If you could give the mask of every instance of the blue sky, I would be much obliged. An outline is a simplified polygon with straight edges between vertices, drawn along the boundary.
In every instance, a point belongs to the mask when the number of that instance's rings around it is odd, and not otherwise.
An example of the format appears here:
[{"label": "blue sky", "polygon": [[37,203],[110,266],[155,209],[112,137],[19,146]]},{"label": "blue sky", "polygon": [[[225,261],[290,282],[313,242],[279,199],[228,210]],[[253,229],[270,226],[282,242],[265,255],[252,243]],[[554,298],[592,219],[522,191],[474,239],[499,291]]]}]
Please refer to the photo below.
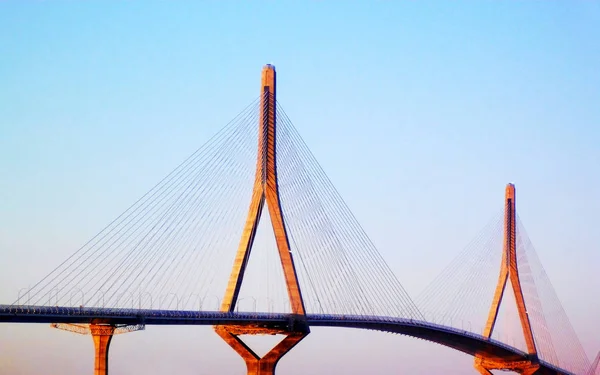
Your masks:
[{"label": "blue sky", "polygon": [[[0,3],[0,192],[0,252],[2,259],[0,302],[12,302],[18,291],[46,274],[211,136],[257,96],[260,70],[266,62],[278,66],[278,99],[330,177],[409,293],[416,296],[501,208],[505,183],[516,183],[518,212],[589,356],[600,350],[600,299],[592,297],[600,287],[600,236],[597,213],[600,209],[600,10],[599,2],[471,1],[443,2],[366,1],[274,2],[59,1],[29,2],[7,1]],[[408,338],[372,333],[318,330],[283,360],[279,368],[283,374],[328,373],[335,369],[352,375],[369,370],[415,372],[473,373],[470,358],[442,347]],[[146,332],[120,336],[113,343],[112,371],[116,374],[134,372],[156,374],[172,371],[206,373],[222,359],[231,373],[243,373],[241,362],[209,329],[150,329]],[[64,374],[86,371],[92,358],[91,340],[42,327],[0,326],[0,363],[16,374],[36,374],[41,359]]]}]

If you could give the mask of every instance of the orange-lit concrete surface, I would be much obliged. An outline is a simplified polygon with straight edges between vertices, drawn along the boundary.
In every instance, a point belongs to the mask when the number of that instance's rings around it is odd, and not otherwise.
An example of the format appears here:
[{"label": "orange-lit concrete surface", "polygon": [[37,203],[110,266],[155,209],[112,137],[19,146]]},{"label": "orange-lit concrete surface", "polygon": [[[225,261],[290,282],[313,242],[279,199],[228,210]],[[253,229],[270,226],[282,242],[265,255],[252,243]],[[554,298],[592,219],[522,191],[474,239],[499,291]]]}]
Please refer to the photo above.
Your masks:
[{"label": "orange-lit concrete surface", "polygon": [[[261,88],[261,95],[258,138],[258,153],[255,180],[248,215],[234,262],[232,271],[221,307],[221,311],[228,312],[234,311],[253,244],[262,211],[266,202],[283,271],[292,312],[300,321],[305,314],[305,310],[295,268],[280,204],[277,177],[276,146],[276,73],[274,65],[267,65],[262,69]],[[274,374],[277,361],[310,332],[305,324],[300,324],[294,329],[283,330],[270,327],[246,326],[215,326],[215,331],[245,360],[249,375],[265,375]],[[269,352],[261,358],[244,343],[238,336],[244,334],[258,335],[263,334],[283,334],[287,336]]]},{"label": "orange-lit concrete surface", "polygon": [[108,350],[114,333],[115,327],[110,325],[103,325],[91,324],[89,328],[91,332],[95,348],[95,354],[94,375],[108,375]]}]

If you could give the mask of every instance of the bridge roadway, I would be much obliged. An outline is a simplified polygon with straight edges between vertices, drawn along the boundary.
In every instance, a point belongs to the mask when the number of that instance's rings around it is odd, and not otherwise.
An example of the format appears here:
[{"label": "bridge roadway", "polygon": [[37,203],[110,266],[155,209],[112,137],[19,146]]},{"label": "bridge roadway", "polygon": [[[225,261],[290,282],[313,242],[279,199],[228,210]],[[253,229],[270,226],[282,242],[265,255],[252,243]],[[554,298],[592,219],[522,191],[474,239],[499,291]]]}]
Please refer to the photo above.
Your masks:
[{"label": "bridge roadway", "polygon": [[[227,312],[160,310],[116,308],[116,309],[88,307],[61,307],[0,305],[0,323],[86,323],[128,325],[142,324],[147,325],[243,325],[274,328],[285,331],[294,326],[297,331],[299,324],[311,327],[340,327],[372,330],[400,334],[431,341],[474,356],[478,353],[504,361],[521,361],[529,359],[525,352],[493,339],[489,339],[474,333],[450,327],[412,319],[376,316],[309,314],[303,319],[299,319],[297,315],[283,313]],[[576,375],[546,362],[540,360],[540,373],[547,374]]]}]

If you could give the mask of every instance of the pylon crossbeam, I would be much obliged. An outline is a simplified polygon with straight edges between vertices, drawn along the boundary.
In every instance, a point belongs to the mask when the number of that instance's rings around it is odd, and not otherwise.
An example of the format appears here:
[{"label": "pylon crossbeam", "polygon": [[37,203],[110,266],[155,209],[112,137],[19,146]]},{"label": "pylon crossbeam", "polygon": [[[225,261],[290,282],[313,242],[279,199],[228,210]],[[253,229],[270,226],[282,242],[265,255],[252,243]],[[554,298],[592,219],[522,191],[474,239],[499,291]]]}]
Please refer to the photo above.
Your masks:
[{"label": "pylon crossbeam", "polygon": [[[279,197],[276,156],[276,74],[274,66],[268,65],[263,68],[261,84],[261,101],[259,121],[258,152],[254,185],[247,217],[221,307],[222,312],[233,312],[235,308],[263,209],[266,203],[269,214],[280,259],[292,313],[301,320],[305,313],[305,309],[289,243]],[[275,367],[280,358],[308,334],[310,329],[304,324],[292,325],[284,329],[243,325],[235,326],[216,326],[215,330],[246,362],[249,375],[274,375]],[[249,348],[238,336],[243,334],[284,334],[285,338],[262,358]]]}]

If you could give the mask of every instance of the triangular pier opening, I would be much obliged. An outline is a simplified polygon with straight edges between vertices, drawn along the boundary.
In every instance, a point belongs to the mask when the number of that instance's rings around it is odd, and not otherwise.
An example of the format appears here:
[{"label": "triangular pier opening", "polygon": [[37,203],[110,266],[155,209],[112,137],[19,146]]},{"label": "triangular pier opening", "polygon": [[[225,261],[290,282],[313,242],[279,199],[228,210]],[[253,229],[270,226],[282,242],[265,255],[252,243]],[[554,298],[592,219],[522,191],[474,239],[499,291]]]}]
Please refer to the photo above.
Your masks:
[{"label": "triangular pier opening", "polygon": [[261,335],[256,335],[245,334],[243,335],[237,336],[256,354],[260,357],[263,357],[269,352],[285,338],[285,335],[281,334],[275,334],[271,335],[267,334]]},{"label": "triangular pier opening", "polygon": [[503,298],[500,303],[496,323],[492,334],[492,338],[510,345],[523,351],[527,350],[523,332],[521,325],[513,288],[509,279],[504,290]]},{"label": "triangular pier opening", "polygon": [[289,313],[291,309],[280,257],[276,242],[272,223],[266,201],[261,214],[243,279],[235,310],[241,312],[258,312]]}]

